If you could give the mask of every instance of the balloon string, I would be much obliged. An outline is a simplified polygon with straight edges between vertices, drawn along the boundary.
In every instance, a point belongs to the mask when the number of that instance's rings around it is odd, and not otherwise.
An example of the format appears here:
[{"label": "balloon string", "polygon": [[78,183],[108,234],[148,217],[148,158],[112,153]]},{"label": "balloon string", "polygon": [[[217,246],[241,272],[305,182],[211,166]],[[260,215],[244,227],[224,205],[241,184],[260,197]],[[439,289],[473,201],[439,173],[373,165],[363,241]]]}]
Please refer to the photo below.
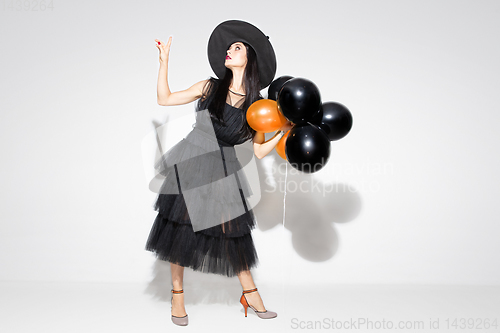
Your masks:
[{"label": "balloon string", "polygon": [[285,219],[286,209],[285,211],[286,205],[286,191],[287,185],[286,187],[287,181],[287,164],[289,163],[286,163],[285,176],[285,188],[284,193],[283,210],[283,228],[285,224]]},{"label": "balloon string", "polygon": [[[284,240],[283,241],[282,248],[283,250],[285,246],[286,236],[285,222],[286,206],[286,200],[287,180],[287,167],[288,163],[286,160],[285,164],[286,168],[285,169],[285,187],[284,191],[283,208],[283,236]],[[285,265],[286,260],[282,260],[283,264],[286,267],[283,271],[283,281],[282,285],[283,299],[283,310],[285,314],[285,302],[286,304],[285,297],[286,297],[285,290],[285,281],[287,269],[288,268],[286,264]]]}]

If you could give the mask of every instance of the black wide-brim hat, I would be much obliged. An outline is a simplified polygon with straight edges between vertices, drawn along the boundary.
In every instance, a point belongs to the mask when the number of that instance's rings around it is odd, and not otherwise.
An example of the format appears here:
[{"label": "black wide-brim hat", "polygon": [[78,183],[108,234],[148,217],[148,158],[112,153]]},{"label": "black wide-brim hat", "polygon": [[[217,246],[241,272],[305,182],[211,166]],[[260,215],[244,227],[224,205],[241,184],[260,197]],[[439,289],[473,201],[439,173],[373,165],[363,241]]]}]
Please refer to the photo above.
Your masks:
[{"label": "black wide-brim hat", "polygon": [[221,23],[216,27],[209,38],[208,47],[208,56],[211,67],[219,79],[223,78],[226,70],[225,63],[225,58],[227,54],[227,50],[234,42],[243,42],[249,44],[256,53],[261,89],[267,87],[272,81],[276,72],[277,65],[274,50],[268,38],[263,32],[253,25],[247,22],[236,20],[230,20]]}]

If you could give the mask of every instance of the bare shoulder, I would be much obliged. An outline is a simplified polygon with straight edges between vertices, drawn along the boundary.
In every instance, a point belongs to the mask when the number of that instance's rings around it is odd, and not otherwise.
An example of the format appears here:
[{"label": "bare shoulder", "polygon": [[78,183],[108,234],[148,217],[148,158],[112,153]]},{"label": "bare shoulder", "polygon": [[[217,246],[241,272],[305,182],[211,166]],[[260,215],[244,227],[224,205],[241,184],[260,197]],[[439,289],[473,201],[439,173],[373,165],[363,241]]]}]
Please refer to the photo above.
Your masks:
[{"label": "bare shoulder", "polygon": [[201,90],[201,98],[204,99],[213,91],[213,87],[214,83],[213,80],[209,79],[205,79],[207,80],[203,80],[197,83],[199,86]]},{"label": "bare shoulder", "polygon": [[208,84],[209,80],[207,79],[205,80],[203,80],[196,83],[195,86],[203,88],[204,87]]},{"label": "bare shoulder", "polygon": [[200,93],[204,90],[203,89],[207,83],[208,80],[203,80],[198,82],[197,82],[187,89],[187,90],[194,91],[199,91]]}]

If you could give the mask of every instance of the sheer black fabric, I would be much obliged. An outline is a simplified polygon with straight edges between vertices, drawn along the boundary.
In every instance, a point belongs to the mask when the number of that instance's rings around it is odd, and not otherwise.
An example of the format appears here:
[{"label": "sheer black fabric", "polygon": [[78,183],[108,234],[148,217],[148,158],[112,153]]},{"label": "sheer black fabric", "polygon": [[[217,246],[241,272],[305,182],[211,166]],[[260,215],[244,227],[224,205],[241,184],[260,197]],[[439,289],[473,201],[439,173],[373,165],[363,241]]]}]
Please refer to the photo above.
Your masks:
[{"label": "sheer black fabric", "polygon": [[[157,258],[207,273],[219,274],[231,277],[258,265],[258,258],[251,234],[256,225],[254,215],[246,200],[252,193],[233,146],[249,141],[241,135],[242,122],[246,122],[245,112],[237,107],[242,104],[242,97],[229,92],[222,122],[211,116],[207,109],[197,110],[196,123],[192,131],[180,142],[163,155],[155,166],[159,174],[165,177],[163,184],[154,206],[158,214],[153,224],[145,249],[154,252]],[[209,220],[209,226],[205,225],[205,220]]]}]

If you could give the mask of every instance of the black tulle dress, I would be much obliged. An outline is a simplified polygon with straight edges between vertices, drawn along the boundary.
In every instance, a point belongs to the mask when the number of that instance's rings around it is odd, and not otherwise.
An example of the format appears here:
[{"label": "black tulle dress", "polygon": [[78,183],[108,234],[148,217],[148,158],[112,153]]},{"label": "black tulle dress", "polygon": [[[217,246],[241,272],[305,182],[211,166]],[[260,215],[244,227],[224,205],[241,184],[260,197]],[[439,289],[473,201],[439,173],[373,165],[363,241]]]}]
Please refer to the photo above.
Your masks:
[{"label": "black tulle dress", "polygon": [[[238,107],[225,103],[223,123],[208,115],[208,109],[203,112],[197,110],[195,127],[185,138],[164,154],[155,167],[166,179],[153,207],[158,213],[151,230],[146,245],[146,250],[153,252],[158,259],[184,266],[200,272],[218,274],[231,277],[258,265],[258,257],[250,231],[256,227],[255,218],[247,200],[252,193],[248,181],[243,173],[242,166],[235,153],[234,146],[250,140],[241,136],[238,132],[246,118],[244,111]],[[195,207],[200,214],[220,214],[225,222],[194,232],[185,199],[186,189],[197,194],[202,187],[199,183],[210,178],[227,178],[233,176],[237,185],[236,190],[220,187],[212,191],[202,204],[195,202],[205,207]],[[219,168],[216,163],[212,163],[213,148],[215,144],[217,156],[222,156],[223,168]],[[244,211],[234,215],[234,209],[229,214],[227,209],[232,203],[238,204]],[[189,181],[198,177],[197,187],[189,186]],[[188,173],[188,181],[182,178]],[[168,161],[170,165],[165,165],[162,161]],[[164,189],[170,187],[170,192]],[[196,210],[190,207],[192,213]],[[234,218],[226,216],[233,214]],[[179,186],[182,181],[184,186]]]}]

